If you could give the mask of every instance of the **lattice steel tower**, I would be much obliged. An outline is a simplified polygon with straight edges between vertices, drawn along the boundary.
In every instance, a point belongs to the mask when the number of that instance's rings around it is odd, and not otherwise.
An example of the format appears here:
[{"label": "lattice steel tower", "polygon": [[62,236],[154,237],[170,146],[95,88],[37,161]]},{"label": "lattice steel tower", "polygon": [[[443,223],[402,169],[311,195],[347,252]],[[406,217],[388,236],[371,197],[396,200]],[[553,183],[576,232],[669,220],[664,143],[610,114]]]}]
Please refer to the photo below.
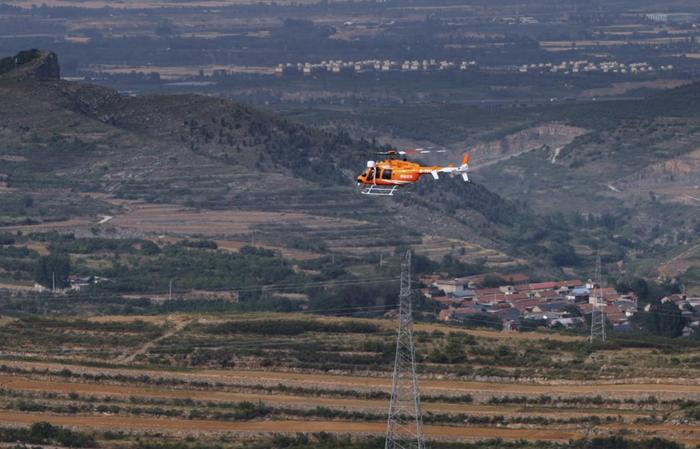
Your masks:
[{"label": "lattice steel tower", "polygon": [[414,347],[411,295],[411,252],[409,249],[402,264],[399,304],[399,325],[391,397],[389,409],[385,449],[425,449],[421,411],[419,385],[416,370],[415,345]]},{"label": "lattice steel tower", "polygon": [[593,296],[594,300],[591,317],[591,324],[590,341],[592,342],[596,340],[605,341],[606,339],[606,320],[604,308],[605,308],[605,302],[602,290],[601,257],[598,253],[596,260],[596,267]]}]

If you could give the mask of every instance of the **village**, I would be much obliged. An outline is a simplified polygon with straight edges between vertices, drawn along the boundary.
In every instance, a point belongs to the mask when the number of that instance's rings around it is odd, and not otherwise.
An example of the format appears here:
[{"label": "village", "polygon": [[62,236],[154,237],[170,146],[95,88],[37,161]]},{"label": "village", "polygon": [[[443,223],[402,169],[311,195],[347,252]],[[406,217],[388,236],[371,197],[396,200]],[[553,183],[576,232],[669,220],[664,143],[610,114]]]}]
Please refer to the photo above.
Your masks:
[{"label": "village", "polygon": [[[417,72],[470,71],[479,70],[487,72],[522,73],[534,72],[541,73],[557,73],[567,75],[581,73],[590,73],[597,72],[609,74],[639,74],[658,71],[668,72],[674,69],[673,64],[661,65],[657,67],[647,62],[640,62],[626,63],[615,60],[597,62],[586,60],[566,60],[559,62],[545,62],[519,65],[493,66],[482,66],[474,60],[464,60],[456,61],[431,59],[398,61],[390,60],[369,59],[357,61],[331,60],[316,63],[308,62],[288,63],[278,64],[274,69],[275,75],[280,76],[297,75],[302,74],[306,76],[325,73],[338,74],[357,74],[371,72]],[[222,69],[214,73],[214,77],[228,75],[228,70]]]},{"label": "village", "polygon": [[[540,282],[531,282],[526,274],[510,274],[490,273],[456,278],[448,278],[438,275],[427,275],[420,279],[425,287],[420,290],[424,297],[440,304],[441,308],[438,317],[440,321],[501,328],[505,331],[517,330],[526,327],[544,327],[556,329],[584,328],[595,307],[599,305],[608,325],[616,331],[625,332],[634,330],[633,317],[641,310],[648,311],[649,305],[640,309],[637,296],[632,292],[621,293],[610,287],[602,287],[590,280],[584,281],[577,279]],[[675,304],[686,319],[687,325],[683,333],[689,335],[700,328],[700,297],[690,297],[683,294],[672,294],[661,299],[662,303],[671,302]]]}]

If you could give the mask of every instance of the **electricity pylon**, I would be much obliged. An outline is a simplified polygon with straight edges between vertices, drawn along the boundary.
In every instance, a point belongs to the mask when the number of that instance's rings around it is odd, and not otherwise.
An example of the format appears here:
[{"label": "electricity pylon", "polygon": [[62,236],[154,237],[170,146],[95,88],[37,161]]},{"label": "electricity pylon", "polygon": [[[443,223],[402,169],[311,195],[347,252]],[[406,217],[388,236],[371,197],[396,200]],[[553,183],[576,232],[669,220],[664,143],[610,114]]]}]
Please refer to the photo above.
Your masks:
[{"label": "electricity pylon", "polygon": [[416,361],[413,334],[412,306],[411,301],[411,253],[409,249],[402,264],[399,304],[399,327],[398,331],[391,397],[389,409],[385,449],[425,449],[420,401],[420,395],[418,379],[416,373]]},{"label": "electricity pylon", "polygon": [[602,291],[601,258],[599,253],[596,259],[596,269],[593,294],[594,300],[591,317],[591,324],[590,341],[594,342],[595,340],[606,341],[606,327],[605,306],[605,302]]}]

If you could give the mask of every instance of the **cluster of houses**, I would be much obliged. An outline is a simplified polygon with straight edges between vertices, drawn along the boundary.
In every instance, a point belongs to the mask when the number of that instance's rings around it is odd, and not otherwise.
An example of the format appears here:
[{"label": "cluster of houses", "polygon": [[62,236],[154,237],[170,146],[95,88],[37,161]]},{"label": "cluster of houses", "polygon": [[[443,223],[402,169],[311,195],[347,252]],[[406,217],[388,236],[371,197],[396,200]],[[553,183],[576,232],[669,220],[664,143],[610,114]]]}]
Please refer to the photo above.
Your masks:
[{"label": "cluster of houses", "polygon": [[681,23],[685,24],[700,20],[700,14],[694,13],[688,13],[680,12],[678,13],[650,13],[645,15],[646,19],[653,22],[660,22],[664,23],[668,22],[673,23]]},{"label": "cluster of houses", "polygon": [[[67,277],[67,288],[55,289],[53,293],[65,293],[83,290],[83,289],[109,281],[109,279],[101,276],[83,276],[72,274]],[[47,291],[52,291],[51,287],[46,287],[38,283],[34,283],[34,290],[40,293]]]},{"label": "cluster of houses", "polygon": [[[440,304],[439,320],[457,322],[488,318],[491,323],[497,316],[505,330],[515,330],[528,320],[552,327],[572,328],[585,325],[585,316],[591,314],[594,307],[601,307],[608,322],[618,331],[632,330],[631,319],[639,310],[637,297],[632,293],[620,294],[613,288],[596,288],[592,281],[570,280],[531,283],[527,276],[522,274],[505,275],[493,274],[446,279],[438,275],[424,276],[421,280],[426,287],[421,290],[424,296]],[[688,319],[689,326],[688,333],[700,324],[700,298],[688,298],[682,295],[673,295],[663,299],[675,302]],[[486,287],[488,278],[505,280],[507,284],[496,287]]]},{"label": "cluster of houses", "polygon": [[673,65],[661,65],[658,68],[646,62],[639,62],[627,64],[615,61],[599,62],[598,63],[585,60],[570,60],[559,63],[554,63],[524,64],[519,67],[518,71],[522,73],[534,72],[535,73],[561,73],[565,74],[595,72],[618,74],[636,74],[659,71],[670,71],[674,69]]},{"label": "cluster of houses", "polygon": [[476,61],[453,61],[441,60],[439,61],[434,59],[397,61],[393,60],[373,60],[351,61],[333,60],[316,63],[304,62],[306,63],[293,63],[279,64],[275,69],[275,74],[280,76],[284,75],[297,74],[311,75],[322,73],[332,73],[336,74],[349,73],[380,72],[402,71],[407,72],[411,71],[416,72],[420,71],[425,72],[435,71],[458,70],[465,71],[475,67]]},{"label": "cluster of houses", "polygon": [[[390,60],[372,60],[354,61],[332,60],[316,63],[306,62],[279,64],[274,68],[274,73],[278,76],[293,75],[313,75],[325,73],[338,74],[353,74],[371,72],[425,72],[448,71],[465,71],[477,69],[478,65],[476,61],[454,61],[429,59],[400,61]],[[558,63],[554,62],[525,64],[518,66],[486,67],[482,69],[489,71],[515,71],[521,73],[558,73],[565,74],[588,73],[596,72],[614,74],[638,74],[662,71],[670,71],[674,69],[673,65],[661,65],[657,67],[645,62],[624,63],[616,61],[595,62],[586,60],[569,60]]]}]

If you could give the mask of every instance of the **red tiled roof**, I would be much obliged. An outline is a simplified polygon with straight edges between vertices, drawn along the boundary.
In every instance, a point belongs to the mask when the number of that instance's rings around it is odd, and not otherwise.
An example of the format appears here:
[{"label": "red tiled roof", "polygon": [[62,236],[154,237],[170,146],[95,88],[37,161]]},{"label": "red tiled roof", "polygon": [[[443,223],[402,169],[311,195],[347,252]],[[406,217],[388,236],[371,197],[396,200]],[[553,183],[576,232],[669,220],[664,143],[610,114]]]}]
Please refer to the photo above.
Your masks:
[{"label": "red tiled roof", "polygon": [[456,313],[465,314],[476,314],[483,313],[480,309],[472,307],[460,307],[452,310]]},{"label": "red tiled roof", "polygon": [[617,308],[618,307],[613,305],[609,305],[604,307],[604,311],[607,319],[611,322],[619,322],[626,321],[627,317],[625,313]]},{"label": "red tiled roof", "polygon": [[523,292],[516,292],[516,293],[509,295],[507,295],[507,299],[509,302],[525,300],[529,300],[530,299],[527,293]]},{"label": "red tiled roof", "polygon": [[501,290],[500,289],[496,287],[497,288],[487,288],[477,289],[474,291],[477,297],[482,296],[496,294],[502,294]]},{"label": "red tiled roof", "polygon": [[533,290],[552,290],[557,289],[563,287],[575,287],[584,285],[583,281],[576,279],[572,280],[554,281],[540,282],[542,283],[532,283],[527,286]]},{"label": "red tiled roof", "polygon": [[499,293],[495,294],[491,294],[481,295],[480,297],[478,294],[475,301],[482,304],[487,303],[507,301],[510,296],[503,293]]},{"label": "red tiled roof", "polygon": [[574,280],[569,280],[561,281],[558,283],[562,286],[571,286],[576,287],[585,285],[585,283],[580,280],[576,279]]},{"label": "red tiled roof", "polygon": [[559,287],[559,283],[556,281],[548,281],[550,282],[533,283],[529,284],[529,288],[532,290],[548,290],[555,289]]},{"label": "red tiled roof", "polygon": [[[601,292],[604,299],[608,299],[615,298],[619,296],[620,296],[614,288],[606,287],[601,289]],[[598,293],[594,290],[593,294],[594,296]]]}]

